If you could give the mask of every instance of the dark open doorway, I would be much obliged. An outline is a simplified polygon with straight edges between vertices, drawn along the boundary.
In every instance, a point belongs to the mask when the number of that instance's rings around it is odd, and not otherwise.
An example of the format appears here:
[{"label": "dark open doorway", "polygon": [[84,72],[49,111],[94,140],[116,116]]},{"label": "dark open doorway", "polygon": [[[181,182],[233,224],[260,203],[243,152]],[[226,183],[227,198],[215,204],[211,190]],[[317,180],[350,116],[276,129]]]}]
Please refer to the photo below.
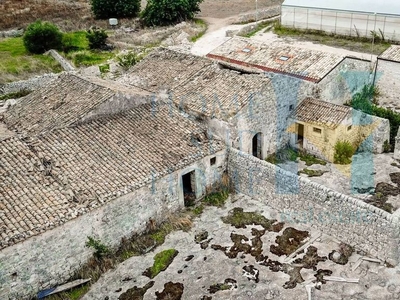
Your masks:
[{"label": "dark open doorway", "polygon": [[196,196],[196,186],[195,175],[195,171],[193,171],[186,174],[182,175],[183,193],[184,199],[184,203],[185,207],[189,206],[193,206],[195,204]]},{"label": "dark open doorway", "polygon": [[302,124],[297,124],[297,138],[296,145],[297,145],[299,149],[301,149],[303,148],[304,134],[304,125]]},{"label": "dark open doorway", "polygon": [[260,159],[262,158],[262,135],[261,133],[257,133],[253,138],[252,141],[252,152],[253,156],[254,156]]}]

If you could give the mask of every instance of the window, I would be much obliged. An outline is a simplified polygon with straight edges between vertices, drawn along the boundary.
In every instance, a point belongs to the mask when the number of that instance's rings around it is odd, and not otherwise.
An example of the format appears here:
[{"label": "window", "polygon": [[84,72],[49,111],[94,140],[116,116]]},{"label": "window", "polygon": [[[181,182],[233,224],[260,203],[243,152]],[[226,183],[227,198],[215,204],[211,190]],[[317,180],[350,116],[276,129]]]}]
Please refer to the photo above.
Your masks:
[{"label": "window", "polygon": [[212,157],[210,160],[210,164],[211,166],[216,164],[216,157]]},{"label": "window", "polygon": [[313,127],[313,132],[316,133],[321,134],[322,133],[322,129],[315,127]]},{"label": "window", "polygon": [[352,129],[352,125],[351,125],[347,127],[347,131],[350,131]]},{"label": "window", "polygon": [[246,53],[252,52],[251,51],[251,49],[247,48],[244,48],[242,51]]},{"label": "window", "polygon": [[290,60],[289,59],[289,57],[287,56],[282,56],[278,59],[284,61]]}]

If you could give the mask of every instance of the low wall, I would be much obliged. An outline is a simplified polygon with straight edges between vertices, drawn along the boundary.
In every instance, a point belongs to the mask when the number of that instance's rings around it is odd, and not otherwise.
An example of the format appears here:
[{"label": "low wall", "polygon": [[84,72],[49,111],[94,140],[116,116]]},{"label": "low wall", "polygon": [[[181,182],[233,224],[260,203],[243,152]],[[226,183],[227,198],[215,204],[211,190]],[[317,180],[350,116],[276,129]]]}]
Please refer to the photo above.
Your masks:
[{"label": "low wall", "polygon": [[2,85],[0,85],[0,95],[5,94],[14,93],[23,90],[27,90],[32,91],[45,86],[47,85],[53,80],[57,78],[59,74],[48,73],[50,74],[46,74],[39,76],[34,77],[28,80],[25,80],[13,82]]},{"label": "low wall", "polygon": [[[128,237],[135,233],[143,232],[150,218],[160,221],[171,213],[184,206],[181,175],[196,169],[196,184],[204,189],[200,192],[205,193],[205,187],[219,181],[226,168],[226,151],[221,151],[213,155],[206,157],[183,169],[170,174],[153,183],[149,182],[146,186],[112,201],[103,206],[66,223],[60,226],[0,251],[0,299],[31,299],[38,291],[52,287],[65,282],[81,266],[87,261],[94,250],[84,247],[89,235],[98,238],[105,244],[115,248],[120,242],[122,237]],[[210,157],[217,157],[215,165],[210,166]]]},{"label": "low wall", "polygon": [[238,23],[245,23],[252,22],[257,20],[266,19],[280,15],[281,11],[281,5],[276,5],[278,6],[274,6],[265,8],[260,8],[250,13],[247,13],[239,15],[239,18]]},{"label": "low wall", "polygon": [[339,193],[307,179],[288,172],[276,166],[234,149],[230,149],[228,157],[228,172],[237,191],[250,196],[281,212],[281,221],[303,223],[319,230],[355,247],[396,266],[399,261],[399,221],[397,217],[357,199]]},{"label": "low wall", "polygon": [[54,58],[61,66],[65,71],[74,71],[75,69],[70,63],[70,62],[60,55],[56,50],[52,49],[48,51],[48,54]]}]

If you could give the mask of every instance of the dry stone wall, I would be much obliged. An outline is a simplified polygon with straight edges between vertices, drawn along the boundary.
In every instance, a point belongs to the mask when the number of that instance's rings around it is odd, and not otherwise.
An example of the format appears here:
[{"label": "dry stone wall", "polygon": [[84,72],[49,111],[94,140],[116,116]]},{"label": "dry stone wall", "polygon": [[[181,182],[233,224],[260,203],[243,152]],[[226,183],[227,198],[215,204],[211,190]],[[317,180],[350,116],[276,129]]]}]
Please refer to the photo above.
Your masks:
[{"label": "dry stone wall", "polygon": [[399,262],[399,219],[389,213],[351,197],[341,194],[321,185],[286,171],[276,166],[234,149],[230,149],[228,157],[228,172],[237,191],[257,199],[281,212],[281,221],[285,222],[304,223],[335,237],[340,240],[383,260],[395,265]]}]

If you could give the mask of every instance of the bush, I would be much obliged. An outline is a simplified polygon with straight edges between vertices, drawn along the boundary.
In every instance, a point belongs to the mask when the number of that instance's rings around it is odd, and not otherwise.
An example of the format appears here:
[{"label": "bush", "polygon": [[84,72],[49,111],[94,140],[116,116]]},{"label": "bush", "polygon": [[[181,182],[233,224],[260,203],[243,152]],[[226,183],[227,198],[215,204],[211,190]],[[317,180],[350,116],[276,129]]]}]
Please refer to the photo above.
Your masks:
[{"label": "bush", "polygon": [[387,108],[379,107],[376,105],[377,101],[376,97],[379,96],[380,91],[375,87],[370,85],[366,85],[361,92],[354,95],[352,99],[350,104],[353,108],[361,111],[365,113],[389,120],[390,124],[390,139],[389,143],[392,149],[394,149],[395,143],[395,138],[397,134],[398,130],[400,126],[400,114]]},{"label": "bush", "polygon": [[89,48],[92,49],[104,49],[106,46],[106,41],[108,37],[107,33],[102,29],[92,29],[87,31],[86,35],[89,42]]},{"label": "bush", "polygon": [[385,153],[389,153],[391,150],[391,146],[389,142],[387,141],[389,140],[385,140],[383,146],[383,152]]},{"label": "bush", "polygon": [[193,19],[195,14],[200,11],[199,4],[204,0],[149,0],[145,9],[142,13],[141,18],[145,25],[150,26],[162,26],[174,24],[181,22],[185,20],[189,20]]},{"label": "bush", "polygon": [[88,237],[88,241],[84,245],[88,248],[92,248],[95,250],[94,255],[96,258],[100,258],[110,253],[110,249],[99,240],[96,240],[96,239],[92,237]]},{"label": "bush", "polygon": [[116,57],[119,66],[121,66],[124,70],[128,70],[129,68],[133,66],[141,60],[142,56],[138,54],[134,51],[131,51],[126,54],[121,55]]},{"label": "bush", "polygon": [[353,146],[352,146],[350,142],[346,141],[339,141],[335,144],[334,163],[339,164],[350,164],[351,162],[351,158],[353,155],[355,151]]},{"label": "bush", "polygon": [[136,17],[140,10],[140,0],[91,0],[92,10],[96,18],[101,19],[113,18],[117,18]]},{"label": "bush", "polygon": [[53,49],[61,49],[62,43],[62,39],[63,35],[60,31],[54,24],[47,22],[43,22],[39,20],[28,26],[24,34],[23,38],[23,42],[25,47],[29,52],[37,54],[41,54],[48,50]]}]

